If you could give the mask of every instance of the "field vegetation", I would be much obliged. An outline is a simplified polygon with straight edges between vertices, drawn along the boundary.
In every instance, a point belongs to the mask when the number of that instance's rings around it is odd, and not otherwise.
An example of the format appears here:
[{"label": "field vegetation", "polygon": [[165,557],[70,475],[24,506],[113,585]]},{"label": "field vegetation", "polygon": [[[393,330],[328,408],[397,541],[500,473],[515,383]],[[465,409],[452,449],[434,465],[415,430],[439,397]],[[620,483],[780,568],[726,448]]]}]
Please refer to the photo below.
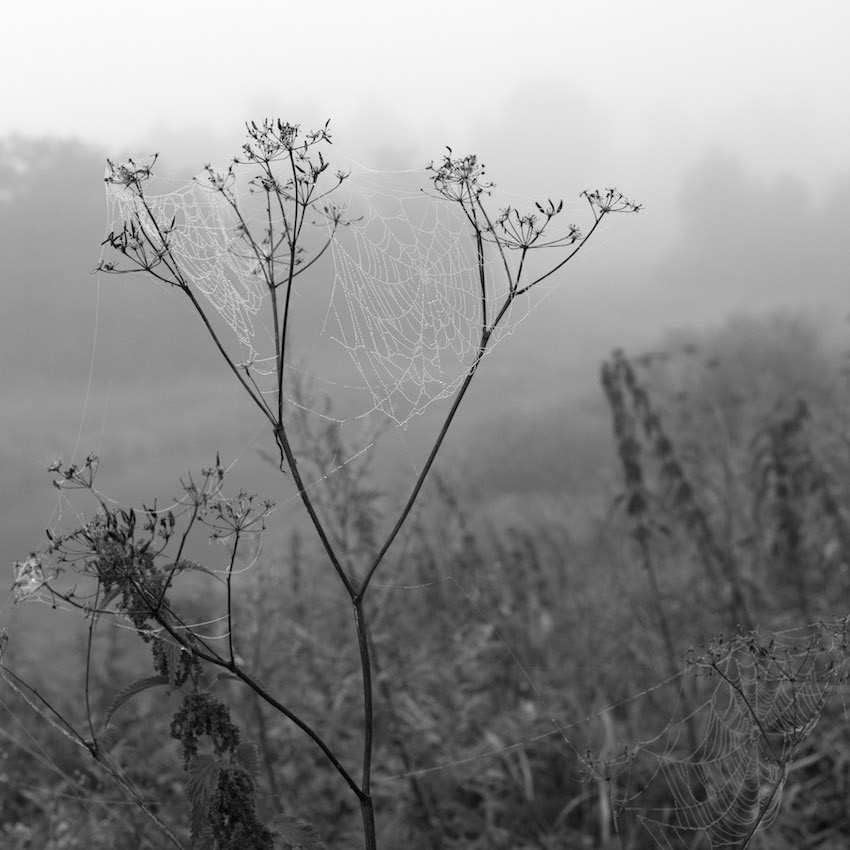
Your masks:
[{"label": "field vegetation", "polygon": [[[259,191],[296,211],[251,243],[275,304],[275,393],[219,344],[232,373],[273,429],[280,466],[312,521],[271,535],[276,507],[261,496],[230,490],[225,458],[181,480],[182,496],[171,510],[121,508],[101,499],[95,483],[100,459],[52,466],[51,474],[86,519],[16,565],[17,596],[82,614],[74,640],[53,650],[61,665],[4,635],[0,845],[11,848],[416,848],[472,850],[699,848],[842,848],[850,842],[850,733],[846,711],[850,554],[848,386],[841,353],[825,349],[813,324],[789,316],[737,320],[712,333],[673,333],[651,352],[613,352],[600,366],[598,391],[587,403],[579,435],[555,418],[527,425],[535,437],[470,447],[461,461],[439,462],[440,437],[412,495],[388,487],[370,462],[340,463],[359,454],[319,389],[284,372],[287,296],[297,274],[297,217],[310,211],[326,168],[313,151],[327,141],[325,129],[303,137],[287,124],[255,126],[244,160],[267,176]],[[484,181],[473,160],[450,153],[434,169],[436,191],[465,212],[478,249],[520,253],[557,214],[557,204],[540,206],[537,219],[482,219]],[[195,298],[163,228],[156,242],[139,212],[107,241],[123,257]],[[555,500],[535,488],[560,451],[581,466]],[[502,314],[487,301],[477,352],[456,397],[461,400]],[[113,166],[112,180],[144,199],[145,166]],[[587,195],[596,221],[612,212],[635,210],[618,193]],[[205,564],[198,541],[220,540],[225,564]],[[273,181],[268,169],[277,156],[295,167],[291,183]],[[556,247],[574,251],[585,237],[569,229]],[[511,302],[523,286],[519,272],[504,296]],[[334,230],[342,213],[325,209]]]}]

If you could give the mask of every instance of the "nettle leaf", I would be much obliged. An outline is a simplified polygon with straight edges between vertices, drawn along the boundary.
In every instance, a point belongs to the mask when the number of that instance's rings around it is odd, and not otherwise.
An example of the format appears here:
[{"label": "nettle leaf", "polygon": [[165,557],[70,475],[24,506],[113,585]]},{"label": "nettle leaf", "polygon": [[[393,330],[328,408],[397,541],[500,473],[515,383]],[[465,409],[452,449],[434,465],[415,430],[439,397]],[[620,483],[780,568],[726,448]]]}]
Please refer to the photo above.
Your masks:
[{"label": "nettle leaf", "polygon": [[276,832],[274,842],[275,850],[328,850],[319,832],[312,824],[300,818],[291,816],[277,816],[269,826]]},{"label": "nettle leaf", "polygon": [[210,799],[217,786],[222,763],[219,757],[212,755],[199,755],[191,762],[186,787],[186,794],[192,808],[191,850],[214,850],[214,841],[208,815]]},{"label": "nettle leaf", "polygon": [[236,762],[244,768],[256,779],[259,773],[259,755],[257,746],[250,742],[243,742],[237,747],[233,753],[233,757]]},{"label": "nettle leaf", "polygon": [[211,795],[216,787],[220,770],[223,765],[221,758],[210,754],[203,754],[194,758],[189,767],[189,776],[186,783],[186,793],[193,807],[198,804],[208,804]]},{"label": "nettle leaf", "polygon": [[[177,677],[183,657],[183,653],[188,651],[179,644],[170,640],[162,640],[162,656],[165,662],[165,667],[167,674],[167,680],[170,690],[174,690],[177,686]],[[162,669],[160,665],[155,665],[158,669]]]},{"label": "nettle leaf", "polygon": [[150,688],[158,686],[169,686],[169,679],[161,675],[155,675],[140,678],[133,681],[120,691],[116,695],[107,710],[102,728],[106,728],[115,712],[126,702],[135,695]]}]

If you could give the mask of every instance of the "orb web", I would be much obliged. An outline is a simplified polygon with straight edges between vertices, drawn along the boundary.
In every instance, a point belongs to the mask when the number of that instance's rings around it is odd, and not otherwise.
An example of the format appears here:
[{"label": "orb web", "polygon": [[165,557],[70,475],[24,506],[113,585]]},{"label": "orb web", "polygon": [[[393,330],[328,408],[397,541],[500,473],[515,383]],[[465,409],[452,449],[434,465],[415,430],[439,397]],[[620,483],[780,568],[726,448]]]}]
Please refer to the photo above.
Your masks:
[{"label": "orb web", "polygon": [[591,777],[609,782],[620,818],[633,815],[661,847],[745,848],[756,833],[766,830],[778,816],[787,779],[805,742],[819,722],[832,696],[846,683],[848,674],[847,639],[848,619],[829,624],[819,624],[767,637],[756,634],[713,640],[704,652],[692,655],[684,683],[685,689],[702,695],[702,701],[668,726],[659,737],[628,749],[628,758],[618,760],[588,760]]},{"label": "orb web", "polygon": [[[406,193],[386,188],[373,178],[349,184],[351,223],[333,244],[335,286],[341,297],[334,300],[327,334],[348,353],[370,394],[375,407],[397,422],[403,422],[435,400],[449,396],[456,390],[473,361],[480,339],[483,318],[476,251],[460,208],[414,188]],[[499,271],[490,261],[486,269],[488,281]],[[489,283],[488,297],[493,298],[495,283]]]},{"label": "orb web", "polygon": [[167,245],[169,271],[176,269],[183,280],[195,287],[229,326],[237,338],[242,350],[242,360],[261,373],[269,373],[275,365],[270,351],[259,354],[255,347],[255,317],[260,313],[267,291],[256,258],[246,253],[241,235],[245,219],[241,203],[229,203],[228,195],[215,190],[203,175],[189,182],[178,181],[178,187],[164,193],[141,192],[136,184],[109,178],[115,171],[129,166],[110,163],[107,168],[106,190],[110,224],[113,233],[134,225],[141,230],[152,252],[165,252]]}]

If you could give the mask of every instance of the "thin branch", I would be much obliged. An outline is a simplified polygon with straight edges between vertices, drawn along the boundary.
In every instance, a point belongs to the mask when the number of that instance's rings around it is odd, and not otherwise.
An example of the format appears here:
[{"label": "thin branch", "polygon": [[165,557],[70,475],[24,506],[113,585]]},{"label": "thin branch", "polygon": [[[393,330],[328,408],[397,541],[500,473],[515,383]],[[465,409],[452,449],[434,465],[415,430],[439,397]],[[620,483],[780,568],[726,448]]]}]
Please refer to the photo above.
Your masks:
[{"label": "thin branch", "polygon": [[224,667],[243,682],[262,699],[281,713],[302,730],[319,748],[355,794],[361,800],[367,797],[320,736],[303,720],[276,699],[238,665],[219,662],[220,666]]},{"label": "thin branch", "polygon": [[[519,277],[514,278],[501,240],[496,235],[495,228],[488,212],[479,195],[475,200],[484,218],[488,230],[492,235],[500,255],[508,284],[509,292],[514,291],[519,283]],[[482,326],[486,327],[486,323]]]},{"label": "thin branch", "polygon": [[228,633],[228,645],[230,662],[235,665],[235,658],[233,642],[232,598],[232,575],[238,548],[240,533],[241,529],[237,527],[235,531],[235,539],[233,544],[230,562],[227,569],[226,588],[227,623]]},{"label": "thin branch", "polygon": [[362,609],[363,602],[362,596],[354,602],[354,615],[360,654],[364,702],[364,732],[361,789],[367,796],[370,792],[372,752],[373,746],[373,694],[371,674],[371,663],[366,624]]},{"label": "thin branch", "polygon": [[[76,730],[52,705],[48,700],[39,693],[37,689],[32,687],[25,682],[4,664],[0,663],[0,669],[4,674],[12,677],[16,681],[13,683],[6,680],[10,687],[41,716],[46,718],[47,722],[75,743],[94,755],[96,751],[93,744],[86,741]],[[35,697],[51,714],[55,716],[56,720],[45,714],[39,709],[21,689],[25,689]]]},{"label": "thin branch", "polygon": [[[335,220],[333,229],[330,236],[322,248],[317,252],[313,258],[306,263],[298,267],[294,272],[292,276],[293,279],[309,269],[313,265],[322,257],[332,243],[335,234],[339,224],[339,220]],[[277,286],[281,284],[276,284]]]},{"label": "thin branch", "polygon": [[325,530],[323,523],[317,513],[301,477],[297,462],[284,429],[282,425],[275,428],[278,445],[286,460],[301,498],[315,529],[335,571],[353,600],[357,597],[354,586],[343,568]]},{"label": "thin branch", "polygon": [[591,237],[607,213],[603,212],[596,217],[593,225],[586,235],[584,235],[575,247],[565,258],[539,277],[515,292],[518,295],[523,294],[539,283],[558,271],[571,260]]},{"label": "thin branch", "polygon": [[[97,616],[93,609],[90,619],[87,641],[86,654],[86,662],[84,692],[86,709],[87,720],[91,736],[93,746],[97,747],[97,739],[94,730],[90,700],[91,669],[92,649],[94,629]],[[100,588],[99,582],[95,594],[93,608],[97,610]]]}]

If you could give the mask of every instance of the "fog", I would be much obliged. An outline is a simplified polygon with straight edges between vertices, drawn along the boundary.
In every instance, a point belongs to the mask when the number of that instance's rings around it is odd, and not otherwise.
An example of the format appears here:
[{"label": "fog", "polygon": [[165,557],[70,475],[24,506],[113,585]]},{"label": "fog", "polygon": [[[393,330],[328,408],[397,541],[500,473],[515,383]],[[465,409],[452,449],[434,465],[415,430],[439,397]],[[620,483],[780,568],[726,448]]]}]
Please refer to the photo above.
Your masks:
[{"label": "fog", "polygon": [[[497,14],[483,18],[436,4],[409,16],[388,5],[329,6],[330,30],[307,57],[281,34],[276,75],[256,51],[257,29],[220,34],[225,22],[184,14],[165,18],[154,2],[136,17],[89,3],[90,16],[62,12],[79,36],[72,51],[55,20],[37,57],[21,47],[33,41],[25,9],[11,23],[15,50],[0,62],[19,65],[0,126],[0,281],[5,299],[0,321],[3,479],[0,530],[6,564],[26,554],[63,507],[42,468],[52,458],[101,454],[103,491],[134,502],[174,496],[179,475],[208,464],[219,449],[249,481],[269,483],[255,449],[270,443],[184,301],[141,276],[92,276],[105,234],[104,159],[159,152],[161,173],[188,179],[207,162],[224,163],[239,149],[244,121],[273,115],[311,127],[330,120],[339,159],[381,170],[415,169],[440,156],[446,146],[480,155],[492,180],[515,197],[579,201],[580,190],[613,185],[645,206],[638,216],[614,217],[587,251],[562,274],[558,287],[485,362],[446,450],[459,465],[476,465],[473,441],[483,453],[491,486],[510,486],[492,468],[510,464],[503,447],[537,446],[526,462],[548,491],[573,479],[579,449],[558,453],[559,439],[599,437],[592,422],[599,360],[617,346],[635,350],[658,344],[674,328],[714,328],[737,314],[804,313],[836,349],[844,344],[850,216],[845,200],[850,184],[850,118],[844,108],[850,60],[840,45],[850,22],[845,3],[818,3],[803,12],[785,3],[715,4],[703,15],[669,1],[646,4],[602,3],[571,18],[542,6],[535,21]],[[428,418],[395,435],[395,447],[413,463],[433,424]],[[157,44],[172,61],[147,62]],[[299,33],[311,31],[301,9]]]}]

